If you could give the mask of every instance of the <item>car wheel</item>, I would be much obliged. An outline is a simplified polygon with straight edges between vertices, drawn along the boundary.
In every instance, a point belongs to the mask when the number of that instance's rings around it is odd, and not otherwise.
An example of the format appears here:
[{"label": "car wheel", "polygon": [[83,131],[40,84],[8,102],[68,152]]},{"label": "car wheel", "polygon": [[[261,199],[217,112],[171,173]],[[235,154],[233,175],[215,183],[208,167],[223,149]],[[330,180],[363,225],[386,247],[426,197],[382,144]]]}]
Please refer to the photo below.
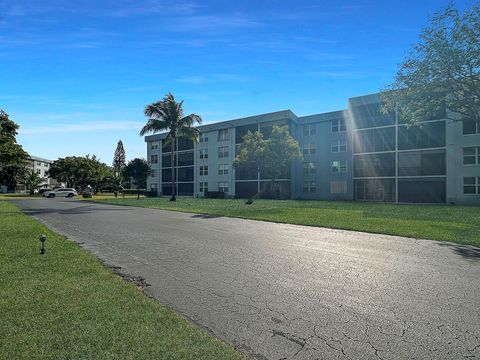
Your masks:
[{"label": "car wheel", "polygon": [[49,193],[48,198],[54,198],[55,196],[55,194],[50,194]]},{"label": "car wheel", "polygon": [[74,194],[73,193],[69,193],[67,196],[67,198],[73,198]]}]

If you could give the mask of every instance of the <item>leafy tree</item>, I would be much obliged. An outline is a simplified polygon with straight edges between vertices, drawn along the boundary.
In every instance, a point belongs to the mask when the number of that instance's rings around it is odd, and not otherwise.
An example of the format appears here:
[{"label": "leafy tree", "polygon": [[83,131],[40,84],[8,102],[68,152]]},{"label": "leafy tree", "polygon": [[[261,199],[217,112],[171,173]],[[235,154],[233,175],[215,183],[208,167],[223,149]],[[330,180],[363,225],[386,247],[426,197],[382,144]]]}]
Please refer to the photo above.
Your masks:
[{"label": "leafy tree", "polygon": [[108,183],[108,178],[112,176],[112,170],[105,164],[100,162],[95,155],[91,156],[87,155],[84,157],[69,156],[71,157],[60,158],[52,163],[49,170],[49,176],[57,181],[67,183],[69,187],[78,188],[85,188],[90,185],[97,189]]},{"label": "leafy tree", "polygon": [[24,176],[27,170],[28,158],[29,156],[16,141],[17,131],[19,127],[17,124],[10,119],[8,114],[2,110],[0,110],[0,184],[6,185],[9,189],[14,190],[17,184]]},{"label": "leafy tree", "polygon": [[40,188],[43,183],[45,182],[45,179],[39,176],[35,171],[31,170],[31,171],[27,173],[23,180],[23,183],[29,191],[29,195],[34,195],[35,191]]},{"label": "leafy tree", "polygon": [[400,65],[394,82],[388,86],[381,95],[384,102],[383,112],[389,112],[397,110],[400,117],[411,124],[440,116],[456,120],[460,117],[465,117],[480,122],[480,2],[462,14],[455,8],[453,2],[449,6],[434,15],[430,25],[421,31],[419,41]]},{"label": "leafy tree", "polygon": [[172,181],[172,193],[170,201],[176,201],[175,170],[175,155],[174,151],[176,139],[182,137],[198,143],[200,133],[198,129],[193,126],[196,124],[201,124],[202,120],[200,116],[196,114],[184,115],[183,108],[183,101],[176,102],[172,94],[169,93],[161,100],[146,106],[144,113],[148,119],[147,124],[140,130],[140,137],[150,132],[155,133],[163,131],[168,131],[165,141],[171,144]]},{"label": "leafy tree", "polygon": [[119,176],[121,175],[126,165],[126,158],[125,151],[123,145],[123,143],[120,139],[117,144],[117,147],[114,154],[113,163],[112,165],[115,173]]},{"label": "leafy tree", "polygon": [[[254,166],[258,172],[266,175],[270,180],[270,190],[275,194],[276,179],[280,178],[283,171],[290,166],[291,162],[302,157],[298,142],[290,135],[288,126],[274,126],[270,138],[264,140],[262,132],[257,131],[254,133],[248,132],[244,137],[239,152],[234,161],[234,167],[246,166]],[[253,198],[260,197],[267,188],[266,188],[247,202],[252,203]]]},{"label": "leafy tree", "polygon": [[137,199],[139,199],[140,189],[145,189],[147,185],[147,179],[151,171],[150,167],[145,159],[137,158],[131,160],[125,168],[124,174],[127,179],[132,179],[134,184],[138,190],[137,195]]}]

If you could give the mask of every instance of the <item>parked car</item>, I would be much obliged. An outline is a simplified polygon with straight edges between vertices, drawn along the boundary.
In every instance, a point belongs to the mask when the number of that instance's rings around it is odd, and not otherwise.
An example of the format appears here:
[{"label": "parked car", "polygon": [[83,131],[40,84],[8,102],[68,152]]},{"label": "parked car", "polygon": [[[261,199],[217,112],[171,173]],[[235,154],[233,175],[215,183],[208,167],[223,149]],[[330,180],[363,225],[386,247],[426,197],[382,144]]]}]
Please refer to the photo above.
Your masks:
[{"label": "parked car", "polygon": [[71,188],[58,188],[52,191],[48,191],[44,192],[43,196],[50,198],[53,198],[57,196],[60,197],[66,197],[70,198],[75,196],[78,195],[76,190]]}]

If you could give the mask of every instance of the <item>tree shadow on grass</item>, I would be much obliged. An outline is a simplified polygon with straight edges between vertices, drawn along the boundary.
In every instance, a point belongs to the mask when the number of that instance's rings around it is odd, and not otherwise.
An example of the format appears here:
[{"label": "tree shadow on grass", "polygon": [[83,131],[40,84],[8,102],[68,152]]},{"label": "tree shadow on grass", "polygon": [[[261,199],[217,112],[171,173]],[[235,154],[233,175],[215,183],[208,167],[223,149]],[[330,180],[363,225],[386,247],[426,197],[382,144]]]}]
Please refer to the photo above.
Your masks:
[{"label": "tree shadow on grass", "polygon": [[471,246],[465,245],[459,245],[447,243],[440,243],[437,245],[450,248],[454,253],[463,257],[469,260],[476,261],[480,261],[480,248],[478,247]]}]

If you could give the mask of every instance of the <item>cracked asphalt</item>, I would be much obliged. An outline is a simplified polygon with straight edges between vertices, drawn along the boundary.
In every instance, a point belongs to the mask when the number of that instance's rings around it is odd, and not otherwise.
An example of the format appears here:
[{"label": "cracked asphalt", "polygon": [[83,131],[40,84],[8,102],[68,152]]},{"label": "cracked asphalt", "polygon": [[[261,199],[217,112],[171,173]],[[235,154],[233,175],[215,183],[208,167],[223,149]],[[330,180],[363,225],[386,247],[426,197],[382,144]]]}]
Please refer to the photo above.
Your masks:
[{"label": "cracked asphalt", "polygon": [[255,359],[480,359],[480,248],[438,242],[356,232],[299,226],[157,210],[96,204],[66,199],[42,199],[15,201],[25,212],[39,219],[51,228],[67,236],[109,264],[121,267],[124,272],[145,278],[148,284],[147,293]]}]

